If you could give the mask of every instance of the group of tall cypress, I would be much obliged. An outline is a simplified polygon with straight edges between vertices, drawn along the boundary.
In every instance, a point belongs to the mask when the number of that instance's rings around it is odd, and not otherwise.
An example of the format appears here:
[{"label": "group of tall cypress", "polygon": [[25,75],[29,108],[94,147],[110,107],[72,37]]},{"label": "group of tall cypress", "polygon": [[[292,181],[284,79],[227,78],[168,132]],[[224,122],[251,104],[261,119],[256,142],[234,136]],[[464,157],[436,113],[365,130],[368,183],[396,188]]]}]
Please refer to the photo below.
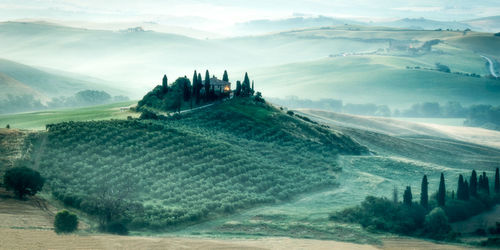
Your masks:
[{"label": "group of tall cypress", "polygon": [[[176,82],[181,81],[180,88],[184,101],[189,101],[192,97],[195,101],[197,105],[202,100],[206,102],[215,100],[219,97],[227,97],[227,94],[221,95],[216,94],[213,86],[210,81],[210,73],[206,69],[204,81],[202,78],[201,73],[197,73],[195,69],[191,82],[185,77],[177,79]],[[253,80],[250,87],[250,80],[247,73],[245,73],[243,84],[239,79],[236,83],[236,88],[234,92],[234,96],[240,96],[244,97],[253,95],[254,91],[254,85]],[[168,93],[170,88],[168,85],[168,79],[166,75],[164,75],[162,81],[162,85],[164,93]],[[228,72],[224,70],[222,81],[229,82]]]},{"label": "group of tall cypress", "polygon": [[[478,197],[480,193],[490,196],[490,186],[488,177],[484,171],[478,178],[475,170],[473,170],[470,177],[469,181],[464,180],[464,176],[460,173],[458,180],[456,196],[454,190],[451,193],[451,199],[456,199],[464,201],[468,201],[472,197]],[[439,187],[436,196],[438,206],[444,207],[446,203],[446,186],[443,172],[441,173]],[[421,184],[421,188],[420,205],[426,209],[429,209],[428,181],[426,175],[424,175]],[[411,187],[407,186],[403,195],[403,203],[409,206],[412,206],[412,196]],[[500,183],[499,168],[496,168],[493,191],[496,195],[500,194]],[[397,199],[397,195],[395,193],[395,201]]]}]

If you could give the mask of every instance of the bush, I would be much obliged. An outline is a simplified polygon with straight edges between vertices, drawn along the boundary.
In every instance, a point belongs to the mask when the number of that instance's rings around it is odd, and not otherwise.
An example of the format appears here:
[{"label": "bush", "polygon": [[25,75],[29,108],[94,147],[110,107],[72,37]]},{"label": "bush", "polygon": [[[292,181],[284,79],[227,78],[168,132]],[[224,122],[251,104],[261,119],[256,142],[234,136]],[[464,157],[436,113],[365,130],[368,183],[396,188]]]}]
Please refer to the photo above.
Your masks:
[{"label": "bush", "polygon": [[15,167],[7,170],[4,176],[4,184],[8,190],[14,190],[15,194],[21,199],[26,195],[34,195],[43,188],[44,180],[38,172],[29,168],[25,167]]},{"label": "bush", "polygon": [[346,209],[330,216],[330,220],[336,220],[346,222],[354,222],[360,224],[367,229],[385,231],[409,235],[415,233],[423,224],[425,213],[425,209],[419,205],[415,203],[410,206],[403,205],[399,203],[395,203],[385,198],[379,198],[371,196],[367,196],[360,206]]},{"label": "bush", "polygon": [[443,239],[447,237],[451,230],[450,223],[449,225],[448,219],[443,209],[439,208],[435,208],[425,217],[424,230],[426,235],[431,238],[436,239]]},{"label": "bush", "polygon": [[78,219],[76,215],[67,211],[68,210],[62,210],[56,214],[54,222],[54,226],[56,233],[70,233],[75,231],[78,227]]}]

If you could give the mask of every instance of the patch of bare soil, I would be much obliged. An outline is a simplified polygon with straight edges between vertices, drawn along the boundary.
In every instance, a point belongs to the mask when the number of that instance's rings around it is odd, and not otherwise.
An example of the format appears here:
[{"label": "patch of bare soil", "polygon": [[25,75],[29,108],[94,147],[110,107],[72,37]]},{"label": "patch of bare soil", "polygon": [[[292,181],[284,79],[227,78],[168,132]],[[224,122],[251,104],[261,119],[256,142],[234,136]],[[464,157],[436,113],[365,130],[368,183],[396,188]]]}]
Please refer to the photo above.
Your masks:
[{"label": "patch of bare soil", "polygon": [[0,249],[281,249],[285,250],[294,249],[342,249],[365,250],[376,250],[374,246],[332,241],[328,241],[301,239],[279,238],[249,239],[245,240],[192,238],[186,237],[145,237],[125,236],[103,235],[57,235],[53,231],[39,230],[6,229],[0,228]]},{"label": "patch of bare soil", "polygon": [[381,240],[383,241],[383,246],[380,247],[380,249],[387,250],[401,250],[405,249],[422,250],[459,250],[468,249],[466,250],[475,249],[479,249],[477,248],[467,246],[445,243],[442,244],[429,241],[411,238],[401,238],[393,238]]}]

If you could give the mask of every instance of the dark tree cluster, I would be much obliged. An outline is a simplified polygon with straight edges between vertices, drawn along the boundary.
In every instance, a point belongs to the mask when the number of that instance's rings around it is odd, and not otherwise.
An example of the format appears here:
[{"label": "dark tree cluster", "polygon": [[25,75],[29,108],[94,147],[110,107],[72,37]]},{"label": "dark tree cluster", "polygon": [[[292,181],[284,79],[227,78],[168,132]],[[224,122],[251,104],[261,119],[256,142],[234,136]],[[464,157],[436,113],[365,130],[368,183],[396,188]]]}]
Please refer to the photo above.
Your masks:
[{"label": "dark tree cluster", "polygon": [[444,174],[441,174],[438,190],[434,196],[436,200],[429,200],[427,175],[423,176],[421,185],[420,204],[412,201],[413,196],[409,185],[405,188],[402,204],[398,201],[396,188],[394,192],[393,202],[383,198],[368,196],[360,206],[349,208],[331,215],[329,219],[350,222],[356,222],[369,229],[398,233],[407,235],[422,236],[437,239],[448,239],[456,236],[451,230],[449,223],[464,220],[489,209],[500,202],[500,183],[499,170],[497,167],[493,186],[494,194],[490,194],[490,186],[488,177],[484,171],[479,177],[474,169],[468,181],[463,175],[459,175],[456,196],[454,192],[447,192]]},{"label": "dark tree cluster", "polygon": [[13,190],[19,199],[23,199],[27,195],[34,195],[38,192],[42,190],[45,180],[40,174],[40,173],[30,168],[24,167],[13,167],[15,168],[8,169],[5,173],[3,182],[7,190]]},{"label": "dark tree cluster", "polygon": [[[187,108],[191,108],[209,103],[230,97],[232,92],[235,97],[249,97],[254,95],[254,87],[253,80],[251,84],[247,73],[245,73],[243,83],[236,81],[236,89],[233,91],[220,87],[217,83],[211,82],[211,78],[208,70],[205,71],[205,75],[203,80],[201,74],[195,70],[191,81],[186,77],[180,77],[169,86],[166,74],[162,80],[162,84],[155,87],[152,91],[148,92],[138,104],[138,110],[143,111],[150,108],[162,110],[179,112],[183,107]],[[226,69],[223,74],[222,81],[229,83],[229,77]],[[258,100],[262,99],[260,95]],[[220,80],[216,79],[220,83]],[[217,84],[217,90],[215,87]]]}]

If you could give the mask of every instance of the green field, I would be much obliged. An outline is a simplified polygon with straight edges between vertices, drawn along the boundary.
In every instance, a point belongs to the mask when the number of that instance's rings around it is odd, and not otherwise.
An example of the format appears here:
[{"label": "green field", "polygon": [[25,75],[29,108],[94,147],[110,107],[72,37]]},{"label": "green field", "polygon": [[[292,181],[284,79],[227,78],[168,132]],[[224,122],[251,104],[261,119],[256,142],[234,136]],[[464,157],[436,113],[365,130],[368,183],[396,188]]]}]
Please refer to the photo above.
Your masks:
[{"label": "green field", "polygon": [[[456,101],[466,104],[488,103],[498,105],[499,101],[500,81],[441,72],[433,70],[417,69],[406,69],[406,66],[416,66],[434,68],[433,63],[440,62],[445,64],[456,60],[460,62],[459,58],[445,60],[407,57],[401,57],[386,55],[367,55],[365,56],[352,56],[331,58],[308,62],[283,65],[270,68],[262,68],[254,70],[256,83],[264,83],[258,86],[269,96],[281,96],[298,95],[302,98],[314,99],[329,98],[340,99],[347,103],[372,103],[389,105],[395,108],[405,108],[415,103],[426,102],[441,102]],[[478,60],[475,68],[471,66],[456,69],[452,68],[452,71],[468,72],[479,69],[485,65],[477,55]]]},{"label": "green field", "polygon": [[6,114],[0,115],[0,126],[5,127],[8,123],[13,128],[19,129],[40,130],[44,130],[47,124],[74,121],[108,120],[111,119],[126,119],[127,116],[138,117],[139,114],[128,111],[120,111],[120,107],[128,107],[137,103],[135,101],[130,101],[126,102],[81,108],[72,108],[55,110],[32,112],[13,114]]}]

